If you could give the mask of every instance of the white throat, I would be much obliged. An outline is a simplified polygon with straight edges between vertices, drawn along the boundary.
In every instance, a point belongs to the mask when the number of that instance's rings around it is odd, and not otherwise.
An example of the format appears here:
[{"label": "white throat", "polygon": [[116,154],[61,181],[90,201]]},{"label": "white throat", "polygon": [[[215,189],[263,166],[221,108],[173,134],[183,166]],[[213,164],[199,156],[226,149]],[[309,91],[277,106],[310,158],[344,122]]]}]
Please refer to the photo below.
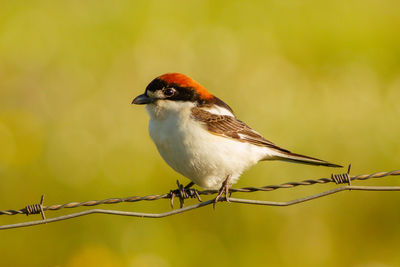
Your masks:
[{"label": "white throat", "polygon": [[195,104],[191,102],[185,101],[176,101],[162,100],[158,100],[157,102],[150,104],[146,105],[146,108],[149,115],[152,120],[164,120],[171,116],[175,117],[188,116],[189,116],[192,108],[195,107]]}]

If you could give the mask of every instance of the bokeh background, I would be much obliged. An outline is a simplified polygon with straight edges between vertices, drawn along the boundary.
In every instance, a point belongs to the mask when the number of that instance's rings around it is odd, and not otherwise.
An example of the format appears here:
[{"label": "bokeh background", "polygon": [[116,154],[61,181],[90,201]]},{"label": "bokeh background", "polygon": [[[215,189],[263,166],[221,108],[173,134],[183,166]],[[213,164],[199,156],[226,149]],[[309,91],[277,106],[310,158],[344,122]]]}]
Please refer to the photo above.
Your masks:
[{"label": "bokeh background", "polygon": [[[175,179],[188,182],[168,167],[158,154],[147,133],[148,117],[143,107],[129,105],[154,77],[167,72],[182,72],[192,77],[232,106],[238,116],[274,142],[294,151],[345,165],[353,163],[352,174],[400,169],[400,3],[394,0],[280,1],[72,1],[0,1],[0,209],[18,209],[35,202],[45,193],[45,204],[61,204],[66,202],[163,193],[175,188]],[[285,208],[219,204],[214,212],[210,206],[177,216],[161,219],[147,219],[94,215],[46,225],[0,232],[1,266],[222,266],[398,266],[400,262],[400,194],[395,192],[346,192],[310,202]],[[259,163],[245,173],[237,186],[258,186],[330,176],[333,169],[276,162]],[[311,187],[235,196],[270,200],[288,200],[330,189],[335,185],[316,185]],[[168,200],[104,207],[134,211],[160,212],[170,210]],[[41,217],[0,216],[0,224],[10,224]],[[399,185],[398,178],[388,178],[380,181],[356,182],[363,185]],[[48,217],[79,211],[84,208],[46,213]]]}]

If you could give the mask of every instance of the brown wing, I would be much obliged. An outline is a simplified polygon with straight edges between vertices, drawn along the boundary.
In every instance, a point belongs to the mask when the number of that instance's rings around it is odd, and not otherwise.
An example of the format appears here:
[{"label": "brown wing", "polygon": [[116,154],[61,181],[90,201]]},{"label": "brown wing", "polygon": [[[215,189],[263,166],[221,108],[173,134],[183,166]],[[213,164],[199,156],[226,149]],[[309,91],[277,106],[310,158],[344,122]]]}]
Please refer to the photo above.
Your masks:
[{"label": "brown wing", "polygon": [[201,121],[209,132],[213,134],[222,136],[236,140],[241,142],[245,142],[260,146],[263,146],[275,149],[282,152],[290,153],[289,151],[279,147],[264,138],[258,133],[241,121],[232,116],[220,115],[213,114],[204,110],[200,108],[192,108],[192,115],[196,120]]}]

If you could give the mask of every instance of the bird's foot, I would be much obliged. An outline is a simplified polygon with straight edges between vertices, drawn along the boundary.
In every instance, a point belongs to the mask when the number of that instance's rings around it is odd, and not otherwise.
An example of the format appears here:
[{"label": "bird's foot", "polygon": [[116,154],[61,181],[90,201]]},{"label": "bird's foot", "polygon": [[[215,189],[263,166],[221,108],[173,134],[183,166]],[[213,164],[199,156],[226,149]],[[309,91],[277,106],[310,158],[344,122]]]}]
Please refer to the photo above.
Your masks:
[{"label": "bird's foot", "polygon": [[214,200],[214,204],[213,205],[214,210],[215,210],[215,206],[218,201],[222,201],[222,198],[221,200],[223,193],[225,196],[225,200],[228,202],[230,202],[229,198],[230,196],[230,190],[231,186],[230,181],[230,175],[228,175],[222,184],[221,188],[219,190],[218,194]]},{"label": "bird's foot", "polygon": [[185,199],[192,198],[197,198],[199,202],[202,202],[202,199],[201,199],[197,189],[190,188],[195,184],[191,181],[188,185],[184,186],[177,181],[177,183],[178,189],[172,190],[170,192],[170,198],[171,208],[173,208],[173,204],[175,197],[178,197],[180,201],[180,208],[184,207],[184,203]]}]

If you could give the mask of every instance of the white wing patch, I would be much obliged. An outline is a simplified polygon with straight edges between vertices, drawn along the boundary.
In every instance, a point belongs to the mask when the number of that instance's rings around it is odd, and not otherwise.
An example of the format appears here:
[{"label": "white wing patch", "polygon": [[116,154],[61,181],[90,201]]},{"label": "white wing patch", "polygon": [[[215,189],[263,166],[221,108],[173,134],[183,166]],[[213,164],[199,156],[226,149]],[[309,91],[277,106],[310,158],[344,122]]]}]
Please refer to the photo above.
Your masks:
[{"label": "white wing patch", "polygon": [[231,111],[230,111],[227,109],[226,108],[214,105],[213,107],[202,108],[203,110],[208,112],[212,114],[218,115],[222,115],[234,117],[234,116]]}]

